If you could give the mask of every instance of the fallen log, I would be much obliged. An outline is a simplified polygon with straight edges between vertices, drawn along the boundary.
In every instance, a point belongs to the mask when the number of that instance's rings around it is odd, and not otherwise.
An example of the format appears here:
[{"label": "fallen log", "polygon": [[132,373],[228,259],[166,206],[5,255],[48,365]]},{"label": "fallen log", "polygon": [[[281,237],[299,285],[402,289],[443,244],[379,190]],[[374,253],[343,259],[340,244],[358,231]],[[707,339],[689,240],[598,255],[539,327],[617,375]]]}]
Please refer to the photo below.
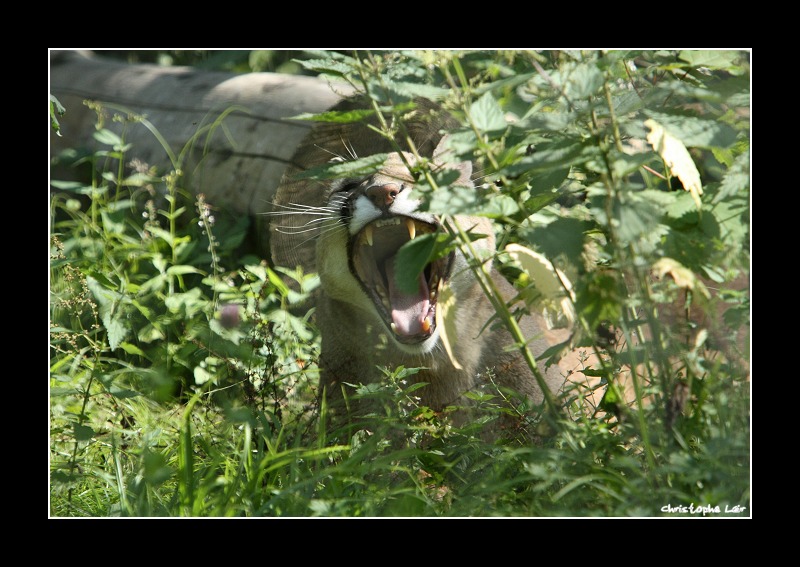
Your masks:
[{"label": "fallen log", "polygon": [[[184,154],[179,164],[185,176],[185,186],[195,193],[205,193],[208,202],[238,214],[256,215],[268,211],[281,178],[297,148],[313,126],[312,122],[287,119],[298,114],[322,112],[332,107],[351,91],[344,84],[332,85],[327,81],[313,77],[268,73],[240,74],[204,71],[186,67],[163,67],[146,64],[128,64],[106,59],[90,52],[72,51],[52,51],[50,55],[50,91],[67,110],[60,119],[61,137],[54,132],[50,136],[51,161],[67,149],[93,148],[97,145],[93,138],[98,116],[83,101],[90,100],[102,103],[110,112],[133,113],[145,116],[169,147],[169,152],[154,134],[142,124],[133,125],[106,120],[103,126],[120,134],[125,127],[125,140],[133,145],[131,155],[167,174],[175,166],[167,156]],[[71,174],[59,166],[56,159],[50,178],[67,179]],[[225,117],[220,127],[209,127],[221,117]]]}]

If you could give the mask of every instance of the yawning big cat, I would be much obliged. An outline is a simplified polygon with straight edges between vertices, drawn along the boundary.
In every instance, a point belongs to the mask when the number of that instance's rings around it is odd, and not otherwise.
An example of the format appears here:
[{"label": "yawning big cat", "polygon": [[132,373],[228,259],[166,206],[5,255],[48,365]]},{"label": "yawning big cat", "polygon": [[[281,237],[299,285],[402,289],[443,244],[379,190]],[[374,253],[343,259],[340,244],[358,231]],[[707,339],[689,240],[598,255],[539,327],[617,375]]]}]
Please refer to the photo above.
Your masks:
[{"label": "yawning big cat", "polygon": [[[360,177],[334,180],[325,186],[323,204],[313,209],[319,230],[316,240],[316,269],[322,282],[316,302],[316,321],[322,337],[320,394],[325,394],[329,407],[357,415],[361,409],[351,400],[355,385],[378,381],[385,377],[380,367],[423,368],[409,379],[427,384],[415,392],[421,403],[437,411],[449,406],[470,406],[466,392],[473,391],[490,374],[499,386],[512,389],[528,397],[533,404],[541,403],[544,395],[509,332],[498,320],[489,323],[496,313],[460,248],[428,264],[419,276],[415,292],[397,284],[395,259],[400,246],[417,236],[443,230],[439,217],[419,210],[419,203],[412,193],[414,178],[408,168],[416,165],[415,157],[407,152],[389,154],[379,171]],[[473,251],[490,267],[496,239],[489,218],[457,215],[450,219],[465,231],[484,236],[472,242]],[[519,323],[532,353],[537,357],[549,346],[542,317],[535,313],[522,317]],[[449,354],[444,347],[441,335],[438,300],[444,287],[451,291],[455,304],[455,325],[448,325]],[[470,162],[447,163],[442,143],[433,151],[432,168],[448,168],[459,172],[455,185],[472,187]],[[546,369],[540,360],[539,369],[552,392],[558,391],[564,380],[556,365]],[[506,302],[513,299],[517,291],[493,268],[490,275]],[[293,204],[282,204],[273,214],[280,220],[281,208],[311,211]],[[468,413],[455,413],[456,423],[463,423]],[[273,230],[280,230],[281,220],[273,221]]]}]

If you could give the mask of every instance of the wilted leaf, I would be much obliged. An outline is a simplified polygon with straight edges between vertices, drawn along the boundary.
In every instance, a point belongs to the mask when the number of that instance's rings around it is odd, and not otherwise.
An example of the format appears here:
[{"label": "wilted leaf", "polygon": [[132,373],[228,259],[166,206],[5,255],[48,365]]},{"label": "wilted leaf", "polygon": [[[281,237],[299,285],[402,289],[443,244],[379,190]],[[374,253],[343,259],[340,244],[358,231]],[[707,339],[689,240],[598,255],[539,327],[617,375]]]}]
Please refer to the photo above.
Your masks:
[{"label": "wilted leaf", "polygon": [[697,291],[709,299],[710,295],[704,284],[696,278],[693,272],[672,258],[665,257],[660,259],[653,265],[652,270],[655,276],[660,279],[667,275],[671,276],[677,286],[688,290]]},{"label": "wilted leaf", "polygon": [[457,306],[454,295],[449,286],[443,286],[439,293],[439,299],[437,303],[436,316],[436,324],[440,334],[440,337],[451,362],[456,369],[460,370],[463,369],[455,357],[453,345],[458,341],[457,323]]},{"label": "wilted leaf", "polygon": [[544,316],[549,328],[569,326],[575,322],[576,318],[572,302],[574,298],[571,283],[565,275],[543,256],[527,248],[517,244],[508,244],[505,250],[522,268],[528,275],[532,283],[541,293],[541,298],[538,307]]},{"label": "wilted leaf", "polygon": [[664,128],[674,137],[678,138],[686,147],[715,148],[727,148],[734,144],[737,138],[737,131],[725,122],[677,114],[670,114],[646,110],[645,114]]},{"label": "wilted leaf", "polygon": [[698,209],[701,209],[702,205],[700,198],[703,192],[699,173],[688,151],[682,142],[666,131],[662,125],[652,119],[647,119],[644,124],[651,130],[647,136],[647,140],[659,154],[669,168],[672,174],[680,180],[685,190],[690,192]]}]

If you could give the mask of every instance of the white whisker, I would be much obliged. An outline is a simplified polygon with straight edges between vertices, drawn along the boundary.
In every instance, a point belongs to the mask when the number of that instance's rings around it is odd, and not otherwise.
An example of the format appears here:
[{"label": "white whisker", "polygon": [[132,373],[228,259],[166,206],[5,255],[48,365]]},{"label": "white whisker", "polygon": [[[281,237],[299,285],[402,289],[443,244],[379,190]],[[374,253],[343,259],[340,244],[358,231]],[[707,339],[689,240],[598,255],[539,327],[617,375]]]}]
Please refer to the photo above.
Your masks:
[{"label": "white whisker", "polygon": [[273,204],[274,207],[278,207],[284,210],[271,211],[263,213],[263,214],[272,216],[294,214],[312,214],[321,215],[335,213],[338,211],[335,207],[327,206],[312,206],[293,203],[286,204]]},{"label": "white whisker", "polygon": [[334,159],[342,160],[340,161],[344,162],[348,161],[346,157],[331,150],[323,147],[315,143],[315,147],[334,156]]},{"label": "white whisker", "polygon": [[348,142],[342,138],[341,140],[343,145],[347,151],[350,155],[353,160],[358,159],[358,156],[354,148],[350,142],[348,146]]}]

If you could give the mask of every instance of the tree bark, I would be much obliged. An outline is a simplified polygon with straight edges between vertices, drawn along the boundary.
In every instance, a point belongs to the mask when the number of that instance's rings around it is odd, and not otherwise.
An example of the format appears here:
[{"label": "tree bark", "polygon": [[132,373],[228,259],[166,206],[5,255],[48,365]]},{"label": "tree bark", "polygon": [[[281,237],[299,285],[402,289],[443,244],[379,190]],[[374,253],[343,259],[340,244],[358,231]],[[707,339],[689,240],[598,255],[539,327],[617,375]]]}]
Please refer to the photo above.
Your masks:
[{"label": "tree bark", "polygon": [[[95,150],[99,145],[93,138],[98,120],[97,113],[84,104],[84,99],[102,103],[109,113],[102,126],[120,134],[125,130],[125,140],[132,145],[126,159],[137,158],[164,174],[179,167],[186,177],[182,185],[196,194],[204,193],[209,204],[240,214],[258,215],[269,210],[278,184],[296,149],[313,126],[312,122],[291,120],[287,117],[327,110],[351,92],[349,88],[312,77],[264,73],[239,74],[202,71],[184,67],[161,67],[153,65],[132,65],[104,59],[87,52],[53,51],[50,56],[50,93],[59,99],[67,112],[60,119],[61,135],[50,133],[51,178],[63,179],[70,174],[61,168],[58,156],[65,150]],[[127,123],[111,120],[114,113],[126,116],[129,112],[144,116],[165,141],[175,158],[171,160],[162,142],[142,123]],[[223,115],[220,126],[211,127]]]}]

